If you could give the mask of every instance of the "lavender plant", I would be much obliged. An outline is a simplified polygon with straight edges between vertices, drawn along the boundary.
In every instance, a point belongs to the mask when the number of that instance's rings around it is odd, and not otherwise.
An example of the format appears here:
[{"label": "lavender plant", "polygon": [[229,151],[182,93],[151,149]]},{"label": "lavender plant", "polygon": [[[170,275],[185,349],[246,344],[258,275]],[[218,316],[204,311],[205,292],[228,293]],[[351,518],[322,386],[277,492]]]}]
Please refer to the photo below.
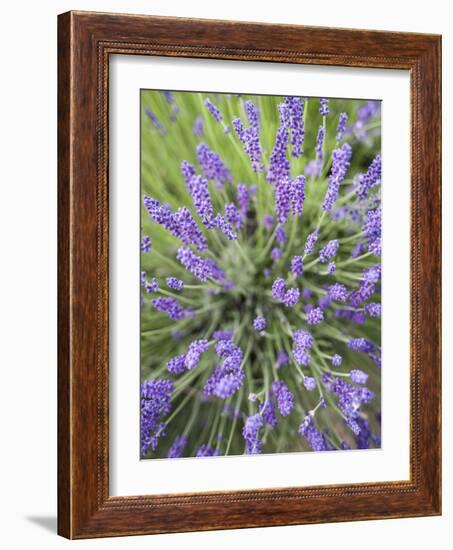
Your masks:
[{"label": "lavender plant", "polygon": [[364,449],[380,446],[381,291],[381,209],[380,104],[374,101],[149,91],[142,91],[141,169],[143,198],[141,248],[141,458],[207,457],[243,454]]}]

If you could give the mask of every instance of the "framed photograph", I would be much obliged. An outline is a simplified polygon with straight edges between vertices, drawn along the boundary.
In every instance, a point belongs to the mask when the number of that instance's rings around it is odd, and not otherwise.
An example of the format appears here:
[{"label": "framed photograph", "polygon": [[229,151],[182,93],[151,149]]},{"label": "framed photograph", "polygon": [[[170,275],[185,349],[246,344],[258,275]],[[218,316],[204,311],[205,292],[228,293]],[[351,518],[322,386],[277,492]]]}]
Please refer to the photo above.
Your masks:
[{"label": "framed photograph", "polygon": [[67,538],[79,538],[435,515],[441,514],[441,334],[440,330],[441,256],[441,38],[433,35],[78,12],[59,15],[58,193],[59,197],[59,402],[58,531]]}]

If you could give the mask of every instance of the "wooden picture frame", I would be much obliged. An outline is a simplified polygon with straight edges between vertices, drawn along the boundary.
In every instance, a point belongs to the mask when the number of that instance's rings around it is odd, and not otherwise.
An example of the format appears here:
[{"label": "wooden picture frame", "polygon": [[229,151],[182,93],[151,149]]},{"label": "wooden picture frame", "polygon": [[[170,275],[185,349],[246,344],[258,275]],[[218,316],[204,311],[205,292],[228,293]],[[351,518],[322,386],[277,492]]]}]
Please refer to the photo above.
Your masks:
[{"label": "wooden picture frame", "polygon": [[[441,514],[441,58],[441,38],[435,35],[326,28],[80,12],[70,12],[58,16],[58,235],[58,333],[58,533],[68,538],[80,538],[298,524],[437,515]],[[108,441],[109,329],[108,225],[109,215],[108,142],[109,56],[113,54],[242,60],[409,70],[410,74],[411,118],[411,211],[410,442],[410,481],[151,496],[109,497]]]}]

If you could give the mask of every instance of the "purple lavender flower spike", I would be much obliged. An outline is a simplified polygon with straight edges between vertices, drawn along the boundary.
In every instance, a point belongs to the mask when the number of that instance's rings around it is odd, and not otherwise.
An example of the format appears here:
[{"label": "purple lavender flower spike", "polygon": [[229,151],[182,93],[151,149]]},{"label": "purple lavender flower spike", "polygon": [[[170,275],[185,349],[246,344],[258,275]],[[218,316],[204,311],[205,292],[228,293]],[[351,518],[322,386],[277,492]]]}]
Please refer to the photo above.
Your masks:
[{"label": "purple lavender flower spike", "polygon": [[338,240],[332,240],[327,243],[327,245],[320,251],[319,258],[320,262],[322,263],[326,263],[333,257],[337,254],[339,246],[339,244]]},{"label": "purple lavender flower spike", "polygon": [[266,326],[266,319],[262,316],[258,316],[254,319],[253,324],[253,326],[256,331],[261,332],[265,330]]},{"label": "purple lavender flower spike", "polygon": [[294,404],[294,397],[293,393],[289,390],[285,382],[280,380],[272,382],[272,391],[274,395],[277,402],[277,406],[282,416],[288,416],[291,412],[293,408]]},{"label": "purple lavender flower spike", "polygon": [[286,290],[286,284],[284,279],[280,278],[275,280],[272,286],[272,295],[275,300],[282,301],[284,297]]},{"label": "purple lavender flower spike", "polygon": [[207,245],[206,240],[199,229],[189,210],[185,207],[179,208],[174,214],[168,205],[162,205],[156,200],[146,196],[144,198],[144,204],[150,216],[155,222],[164,227],[173,235],[178,238],[186,245],[191,244],[196,245],[200,251],[205,249]]},{"label": "purple lavender flower spike", "polygon": [[353,432],[357,435],[360,431],[360,427],[358,426],[357,419],[359,417],[360,407],[362,403],[369,403],[374,397],[373,392],[367,388],[353,386],[338,378],[336,378],[331,382],[330,389],[338,398],[338,406],[346,417],[346,423]]},{"label": "purple lavender flower spike", "polygon": [[301,256],[294,256],[291,261],[291,270],[293,274],[295,277],[299,277],[303,275],[303,261]]},{"label": "purple lavender flower spike", "polygon": [[299,329],[293,333],[293,340],[296,345],[304,348],[307,349],[311,348],[313,344],[313,337],[310,332],[307,331],[302,329]]},{"label": "purple lavender flower spike", "polygon": [[248,187],[241,183],[237,183],[237,201],[242,221],[244,224],[249,209],[250,201],[250,193]]},{"label": "purple lavender flower spike", "polygon": [[209,98],[205,98],[204,104],[208,110],[209,112],[216,121],[220,123],[223,119],[223,118],[218,108],[213,104]]},{"label": "purple lavender flower spike", "polygon": [[285,293],[283,297],[282,301],[285,306],[290,308],[294,307],[298,303],[300,296],[300,292],[298,288],[289,288]]},{"label": "purple lavender flower spike", "polygon": [[276,183],[274,187],[275,201],[275,210],[278,222],[281,224],[285,224],[290,212],[291,204],[291,185],[288,178],[287,177],[279,179]]},{"label": "purple lavender flower spike", "polygon": [[330,275],[335,273],[336,269],[336,262],[333,261],[329,263],[327,267],[327,274],[329,274]]},{"label": "purple lavender flower spike", "polygon": [[335,367],[340,367],[342,363],[342,357],[338,354],[334,354],[331,359],[332,365]]},{"label": "purple lavender flower spike", "polygon": [[152,243],[150,237],[146,235],[144,235],[141,240],[141,251],[144,253],[148,253],[150,252],[152,247]]},{"label": "purple lavender flower spike", "polygon": [[349,340],[347,345],[351,349],[355,351],[366,352],[366,353],[373,352],[375,349],[375,345],[370,341],[365,338],[353,338]]},{"label": "purple lavender flower spike", "polygon": [[156,278],[152,278],[150,282],[149,281],[145,281],[145,289],[148,294],[155,293],[157,293],[159,291],[159,287],[158,282]]},{"label": "purple lavender flower spike", "polygon": [[182,291],[184,287],[184,282],[174,277],[167,277],[166,279],[166,283],[168,287],[178,292]]},{"label": "purple lavender flower spike", "polygon": [[304,248],[304,254],[305,256],[310,255],[313,251],[317,240],[319,235],[319,230],[316,229],[316,230],[309,234]]},{"label": "purple lavender flower spike", "polygon": [[243,146],[244,152],[248,155],[252,165],[252,169],[256,172],[260,172],[264,169],[261,159],[261,149],[259,133],[260,129],[259,111],[256,105],[251,101],[245,101],[244,106],[248,121],[249,127],[245,128],[239,117],[234,117],[232,124],[235,131],[239,139]]},{"label": "purple lavender flower spike", "polygon": [[367,382],[368,376],[367,374],[360,370],[356,369],[350,371],[349,375],[352,381],[358,384],[364,384]]},{"label": "purple lavender flower spike", "polygon": [[191,370],[197,367],[199,363],[202,354],[208,350],[208,341],[204,339],[193,341],[189,346],[186,354],[185,355],[184,365],[187,370]]},{"label": "purple lavender flower spike", "polygon": [[307,350],[304,348],[297,346],[295,346],[292,351],[293,357],[297,364],[305,367],[309,365],[310,361],[310,356]]},{"label": "purple lavender flower spike", "polygon": [[159,298],[152,299],[151,302],[155,309],[164,313],[172,320],[181,320],[185,318],[188,314],[188,310],[184,308],[181,308],[177,299],[169,297],[157,297]]},{"label": "purple lavender flower spike", "polygon": [[198,137],[202,137],[204,132],[204,124],[202,116],[198,116],[195,120],[193,126],[193,131],[194,135]]},{"label": "purple lavender flower spike", "polygon": [[230,171],[221,159],[219,155],[213,151],[211,151],[207,145],[203,143],[199,143],[196,150],[198,162],[207,179],[214,181],[219,188],[221,188],[227,183],[232,181],[232,175]]},{"label": "purple lavender flower spike", "polygon": [[285,229],[281,226],[279,226],[276,230],[275,236],[276,242],[280,244],[286,241],[287,239],[287,237]]},{"label": "purple lavender flower spike", "polygon": [[234,203],[226,203],[225,206],[225,216],[228,222],[232,225],[238,228],[242,227],[243,223],[243,217],[238,209]]},{"label": "purple lavender flower spike", "polygon": [[168,458],[180,458],[187,444],[188,440],[187,436],[183,435],[180,435],[175,438],[174,442],[170,448],[167,455]]},{"label": "purple lavender flower spike", "polygon": [[293,332],[293,341],[294,345],[292,351],[294,359],[299,365],[304,366],[308,366],[310,362],[310,356],[308,350],[312,347],[313,343],[313,338],[311,334],[305,330],[301,329]]},{"label": "purple lavender flower spike", "polygon": [[208,228],[212,228],[213,224],[213,209],[207,179],[195,174],[190,174],[190,165],[183,160],[182,170],[188,190],[192,198],[192,202],[202,221]]},{"label": "purple lavender flower spike", "polygon": [[317,153],[317,157],[321,160],[322,160],[322,152],[325,136],[325,127],[323,126],[319,126],[317,136],[315,148],[315,152]]},{"label": "purple lavender flower spike", "polygon": [[361,174],[358,179],[358,184],[355,191],[359,198],[364,199],[368,194],[370,189],[380,184],[381,180],[381,156],[377,155],[373,160],[365,174]]},{"label": "purple lavender flower spike", "polygon": [[167,362],[167,370],[172,373],[174,374],[178,374],[185,371],[186,370],[185,361],[185,354],[181,354],[171,359]]},{"label": "purple lavender flower spike", "polygon": [[328,287],[328,294],[329,296],[333,301],[346,302],[347,296],[348,296],[348,292],[345,286],[339,283],[337,283]]},{"label": "purple lavender flower spike", "polygon": [[339,149],[335,149],[332,154],[332,165],[328,186],[322,207],[324,211],[330,212],[332,209],[338,197],[340,185],[344,178],[349,167],[352,154],[352,149],[350,145],[345,142]]},{"label": "purple lavender flower spike", "polygon": [[232,241],[237,239],[237,233],[233,229],[232,225],[227,219],[227,218],[219,214],[217,214],[214,219],[213,223],[214,227],[220,230],[226,236],[228,240]]},{"label": "purple lavender flower spike", "polygon": [[265,423],[273,428],[277,428],[277,418],[274,403],[270,396],[267,396],[267,400],[260,405],[259,411],[262,416],[264,423]]},{"label": "purple lavender flower spike", "polygon": [[320,106],[319,111],[322,116],[326,116],[330,113],[329,106],[329,100],[324,98],[320,98]]},{"label": "purple lavender flower spike", "polygon": [[271,184],[275,184],[283,178],[289,179],[290,166],[287,157],[287,150],[289,138],[288,128],[289,122],[289,118],[286,105],[280,103],[279,107],[280,119],[280,125],[277,131],[275,143],[269,162],[267,174],[267,179]]},{"label": "purple lavender flower spike", "polygon": [[365,312],[371,317],[381,317],[381,304],[377,303],[370,303],[365,305]]},{"label": "purple lavender flower spike", "polygon": [[342,140],[345,132],[348,119],[348,117],[347,113],[343,112],[339,114],[339,120],[338,122],[336,138],[337,142],[343,141]]},{"label": "purple lavender flower spike", "polygon": [[301,175],[289,184],[289,192],[291,208],[292,214],[296,216],[301,216],[303,211],[303,205],[305,197],[305,187],[306,181],[305,176]]},{"label": "purple lavender flower spike", "polygon": [[321,308],[317,307],[316,307],[312,309],[306,314],[306,319],[308,324],[311,325],[315,325],[321,323],[324,319],[324,314]]},{"label": "purple lavender flower spike", "polygon": [[291,138],[292,149],[291,153],[294,158],[299,158],[303,152],[304,135],[305,133],[303,115],[303,109],[304,103],[299,97],[285,97],[285,103],[288,109],[290,116]]},{"label": "purple lavender flower spike", "polygon": [[325,440],[323,435],[318,431],[314,424],[313,419],[313,415],[310,411],[304,419],[299,428],[299,435],[303,436],[306,439],[313,451],[324,451],[328,450],[327,444]]},{"label": "purple lavender flower spike", "polygon": [[261,453],[262,447],[262,442],[259,437],[260,430],[263,426],[263,420],[260,414],[258,413],[248,417],[245,422],[243,430],[243,436],[246,444],[245,451],[246,454],[257,454]]},{"label": "purple lavender flower spike", "polygon": [[148,118],[155,128],[160,131],[161,135],[163,136],[167,134],[167,131],[158,118],[149,108],[145,108],[145,113]]},{"label": "purple lavender flower spike", "polygon": [[170,402],[170,397],[174,387],[172,381],[163,379],[161,380],[156,379],[152,380],[147,380],[141,384],[141,409],[140,413],[141,435],[141,455],[145,456],[151,444],[156,432],[162,429],[161,419],[170,412],[171,407]]},{"label": "purple lavender flower spike", "polygon": [[312,377],[305,376],[303,382],[304,387],[309,391],[314,391],[316,388],[316,380]]},{"label": "purple lavender flower spike", "polygon": [[230,340],[219,340],[216,346],[216,352],[219,356],[224,358],[223,362],[215,368],[213,372],[205,384],[203,392],[204,396],[214,395],[222,399],[226,399],[232,395],[242,386],[245,374],[242,366],[243,354],[241,349]]},{"label": "purple lavender flower spike", "polygon": [[381,209],[380,207],[373,210],[369,210],[367,213],[367,218],[365,223],[362,228],[368,241],[368,250],[374,254],[375,256],[379,256],[381,253]]},{"label": "purple lavender flower spike", "polygon": [[177,258],[185,268],[193,274],[197,278],[204,282],[211,278],[221,282],[225,281],[226,277],[222,270],[217,265],[215,261],[211,259],[204,259],[197,255],[190,249],[186,247],[180,247],[177,252]]}]

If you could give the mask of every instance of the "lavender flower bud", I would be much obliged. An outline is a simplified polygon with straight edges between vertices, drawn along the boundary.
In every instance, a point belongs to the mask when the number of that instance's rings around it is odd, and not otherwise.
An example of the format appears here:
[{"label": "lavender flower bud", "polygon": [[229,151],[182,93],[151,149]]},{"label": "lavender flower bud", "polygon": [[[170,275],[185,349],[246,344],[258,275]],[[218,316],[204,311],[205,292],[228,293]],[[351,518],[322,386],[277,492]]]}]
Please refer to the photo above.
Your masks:
[{"label": "lavender flower bud", "polygon": [[302,257],[300,256],[295,256],[292,258],[291,265],[291,270],[294,276],[299,277],[303,275],[303,264]]},{"label": "lavender flower bud", "polygon": [[328,244],[321,250],[319,255],[319,259],[321,263],[326,263],[334,256],[335,256],[338,250],[339,246],[339,242],[335,239],[328,242]]},{"label": "lavender flower bud", "polygon": [[253,322],[253,326],[256,331],[260,332],[265,330],[266,326],[266,320],[265,318],[261,316],[257,316]]},{"label": "lavender flower bud", "polygon": [[313,325],[321,323],[324,319],[324,314],[321,308],[317,307],[316,307],[312,309],[306,314],[306,319],[308,324]]},{"label": "lavender flower bud", "polygon": [[209,112],[217,122],[221,122],[223,118],[218,108],[211,102],[209,98],[205,98],[204,104],[207,108]]},{"label": "lavender flower bud", "polygon": [[350,377],[352,381],[358,384],[364,384],[367,382],[368,376],[367,374],[360,370],[351,370],[349,374]]}]

